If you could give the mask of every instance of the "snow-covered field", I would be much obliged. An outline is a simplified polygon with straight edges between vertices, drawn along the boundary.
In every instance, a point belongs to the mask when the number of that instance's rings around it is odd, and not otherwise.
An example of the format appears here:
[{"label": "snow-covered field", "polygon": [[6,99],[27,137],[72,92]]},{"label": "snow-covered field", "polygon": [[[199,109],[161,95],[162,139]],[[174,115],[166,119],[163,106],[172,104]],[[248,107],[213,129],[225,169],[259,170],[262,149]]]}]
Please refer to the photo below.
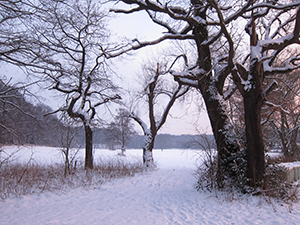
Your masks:
[{"label": "snow-covered field", "polygon": [[[290,213],[290,206],[282,203],[278,203],[274,200],[271,204],[261,197],[247,196],[240,197],[234,196],[234,199],[226,193],[197,192],[193,186],[196,180],[192,173],[196,170],[197,152],[177,150],[154,150],[154,158],[157,163],[158,169],[152,172],[148,172],[131,177],[113,180],[98,187],[88,188],[78,188],[65,193],[52,193],[48,192],[38,195],[33,195],[0,201],[0,224],[98,224],[102,225],[121,224],[141,224],[145,225],[164,224],[273,224],[299,224],[300,218],[300,203],[293,204]],[[54,163],[62,159],[59,151],[44,147],[30,147],[20,150],[14,159],[27,162],[33,152],[34,160],[42,163]],[[102,150],[95,150],[95,161],[99,156],[112,157],[119,157],[116,151]],[[126,160],[141,158],[142,150],[126,150]],[[77,157],[83,157],[82,151]]]}]

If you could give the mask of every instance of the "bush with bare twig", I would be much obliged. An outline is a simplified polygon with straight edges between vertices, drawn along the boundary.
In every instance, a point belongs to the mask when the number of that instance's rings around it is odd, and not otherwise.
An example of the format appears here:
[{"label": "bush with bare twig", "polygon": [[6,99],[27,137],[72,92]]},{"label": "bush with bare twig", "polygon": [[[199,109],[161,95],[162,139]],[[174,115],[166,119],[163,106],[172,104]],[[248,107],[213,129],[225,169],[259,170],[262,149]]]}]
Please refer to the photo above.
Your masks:
[{"label": "bush with bare twig", "polygon": [[288,172],[287,168],[275,162],[274,163],[268,164],[267,163],[263,181],[261,183],[261,188],[254,192],[262,195],[268,197],[271,202],[271,198],[281,199],[287,203],[291,203],[295,202],[299,200],[299,185],[296,181],[296,183],[287,180],[287,176]]},{"label": "bush with bare twig", "polygon": [[[234,159],[232,160],[235,164],[231,167],[235,167],[236,175],[235,177],[228,177],[229,182],[226,183],[221,189],[222,191],[227,190],[231,200],[234,193],[247,193],[251,195],[259,195],[266,199],[268,202],[272,203],[272,199],[281,200],[290,205],[299,200],[299,190],[300,184],[291,182],[287,180],[287,169],[274,160],[267,160],[264,177],[262,181],[256,189],[249,186],[246,179],[244,178],[247,171],[243,159],[245,156],[242,150],[239,154],[233,155]],[[217,155],[214,150],[214,146],[205,135],[201,136],[202,140],[200,143],[204,153],[204,158],[202,154],[203,162],[198,168],[196,172],[197,182],[196,187],[197,191],[202,190],[215,191],[220,190],[217,180]]]}]

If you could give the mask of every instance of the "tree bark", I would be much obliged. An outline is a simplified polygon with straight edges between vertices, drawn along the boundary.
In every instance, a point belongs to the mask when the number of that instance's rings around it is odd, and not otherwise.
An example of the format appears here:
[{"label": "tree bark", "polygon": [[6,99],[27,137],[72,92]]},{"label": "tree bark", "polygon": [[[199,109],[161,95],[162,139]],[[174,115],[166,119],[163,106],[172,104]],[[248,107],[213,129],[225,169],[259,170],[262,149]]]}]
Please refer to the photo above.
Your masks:
[{"label": "tree bark", "polygon": [[155,167],[153,157],[153,152],[155,137],[155,135],[152,135],[151,132],[148,133],[144,135],[143,153],[143,163],[145,168],[153,168]]},{"label": "tree bark", "polygon": [[256,188],[260,181],[262,181],[264,173],[265,165],[264,150],[264,146],[262,137],[261,118],[261,114],[260,112],[261,108],[261,104],[254,99],[252,94],[244,98],[245,116],[246,135],[247,141],[247,150],[248,172],[249,183],[252,187]]},{"label": "tree bark", "polygon": [[263,103],[262,92],[263,71],[260,63],[256,62],[252,62],[250,67],[249,76],[252,79],[249,79],[251,86],[249,90],[244,92],[243,98],[244,100],[245,124],[247,144],[247,149],[246,151],[247,155],[248,167],[247,176],[249,180],[249,185],[256,188],[262,180],[264,175],[265,168],[265,164],[264,147],[262,135],[261,116],[261,110]]},{"label": "tree bark", "polygon": [[[201,91],[205,102],[208,114],[213,132],[217,147],[218,154],[217,161],[218,168],[217,172],[218,186],[222,187],[226,179],[234,178],[236,177],[235,162],[235,154],[240,151],[240,146],[235,133],[233,125],[230,120],[226,111],[226,107],[224,102],[219,99],[223,96],[214,96],[210,93],[212,86],[211,87]],[[207,84],[203,86],[210,87]],[[215,94],[218,95],[217,91]],[[216,86],[214,89],[216,90]]]},{"label": "tree bark", "polygon": [[93,133],[91,127],[89,125],[85,125],[85,145],[86,143],[85,152],[85,169],[93,169]]}]

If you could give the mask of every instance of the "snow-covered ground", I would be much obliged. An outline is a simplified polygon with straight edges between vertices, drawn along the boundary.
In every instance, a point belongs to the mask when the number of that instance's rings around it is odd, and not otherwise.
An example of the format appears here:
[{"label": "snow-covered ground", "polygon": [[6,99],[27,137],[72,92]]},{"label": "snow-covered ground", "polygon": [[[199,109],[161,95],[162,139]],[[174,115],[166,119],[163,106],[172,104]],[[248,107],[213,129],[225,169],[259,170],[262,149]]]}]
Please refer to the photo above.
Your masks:
[{"label": "snow-covered ground", "polygon": [[[102,225],[121,224],[141,224],[145,225],[164,224],[280,224],[299,224],[300,218],[300,203],[294,204],[291,211],[289,206],[275,201],[271,205],[263,198],[250,196],[234,197],[234,201],[227,193],[199,193],[193,187],[196,181],[193,173],[196,167],[197,152],[193,151],[169,150],[155,150],[154,156],[158,166],[157,170],[134,176],[110,181],[98,187],[88,188],[78,188],[66,193],[51,193],[47,192],[39,195],[33,195],[0,201],[0,224],[98,224]],[[20,151],[18,160],[28,160],[32,151],[35,161],[50,163],[56,162],[61,157],[59,151],[44,147],[31,147]],[[117,151],[95,150],[95,160],[100,156],[117,157]],[[126,150],[127,159],[141,157],[141,150]]]}]

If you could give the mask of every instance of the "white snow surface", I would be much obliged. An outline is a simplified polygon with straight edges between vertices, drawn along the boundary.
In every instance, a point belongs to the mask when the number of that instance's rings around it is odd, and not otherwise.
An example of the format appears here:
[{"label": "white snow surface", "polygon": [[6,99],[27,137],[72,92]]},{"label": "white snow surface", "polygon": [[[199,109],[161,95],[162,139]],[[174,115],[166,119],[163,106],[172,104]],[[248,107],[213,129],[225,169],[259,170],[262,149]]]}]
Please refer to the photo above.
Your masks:
[{"label": "white snow surface", "polygon": [[[79,188],[63,193],[54,193],[48,192],[37,195],[31,195],[0,201],[0,224],[98,224],[102,225],[121,224],[141,224],[145,225],[166,224],[271,224],[299,224],[300,216],[300,204],[295,202],[290,211],[290,206],[275,200],[271,204],[263,198],[255,196],[235,196],[233,200],[229,200],[228,193],[197,192],[194,188],[196,180],[193,174],[196,168],[197,155],[200,155],[195,151],[184,151],[176,149],[170,150],[155,150],[153,155],[159,169],[130,177],[116,179],[105,183],[98,187]],[[28,154],[22,153],[25,149],[19,152],[21,156],[17,159],[26,161],[33,151],[36,162],[53,163],[55,158],[60,157],[58,151],[45,147],[31,147]],[[102,150],[95,150],[95,159],[101,155],[109,157],[118,157],[116,151]],[[142,159],[142,150],[127,150],[125,159],[138,157]]]}]

